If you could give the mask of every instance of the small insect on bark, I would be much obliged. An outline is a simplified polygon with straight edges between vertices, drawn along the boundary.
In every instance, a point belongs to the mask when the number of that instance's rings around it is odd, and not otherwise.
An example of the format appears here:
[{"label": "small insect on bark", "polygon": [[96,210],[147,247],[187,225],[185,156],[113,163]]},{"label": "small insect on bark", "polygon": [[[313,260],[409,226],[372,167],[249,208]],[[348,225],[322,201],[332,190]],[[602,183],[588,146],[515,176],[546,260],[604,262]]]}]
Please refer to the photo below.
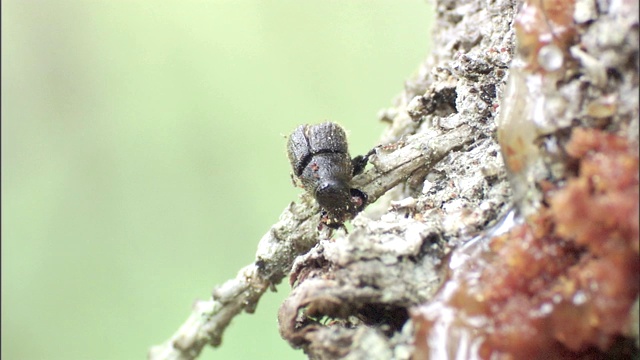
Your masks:
[{"label": "small insect on bark", "polygon": [[352,177],[362,172],[368,161],[369,156],[373,153],[351,159],[348,150],[345,132],[339,125],[331,122],[327,122],[315,125],[299,125],[289,137],[287,149],[289,158],[293,171],[294,181],[300,185],[308,192],[312,194],[322,209],[321,223],[333,229],[344,227],[343,223],[351,219],[366,206],[367,195],[363,192],[350,186]]}]

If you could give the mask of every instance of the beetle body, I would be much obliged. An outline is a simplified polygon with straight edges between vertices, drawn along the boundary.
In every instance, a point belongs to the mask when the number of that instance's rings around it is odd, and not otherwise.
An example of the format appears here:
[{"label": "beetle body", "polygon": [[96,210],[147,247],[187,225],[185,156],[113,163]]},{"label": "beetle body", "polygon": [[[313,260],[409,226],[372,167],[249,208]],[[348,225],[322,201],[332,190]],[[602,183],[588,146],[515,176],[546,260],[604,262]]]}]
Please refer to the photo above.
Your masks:
[{"label": "beetle body", "polygon": [[[342,226],[343,222],[351,218],[365,207],[366,195],[360,191],[349,186],[354,173],[354,164],[349,154],[345,131],[338,125],[330,121],[315,125],[299,125],[288,138],[288,156],[293,170],[293,174],[305,190],[312,194],[325,213],[322,219],[323,223],[335,228]],[[365,167],[360,156],[356,167]]]}]

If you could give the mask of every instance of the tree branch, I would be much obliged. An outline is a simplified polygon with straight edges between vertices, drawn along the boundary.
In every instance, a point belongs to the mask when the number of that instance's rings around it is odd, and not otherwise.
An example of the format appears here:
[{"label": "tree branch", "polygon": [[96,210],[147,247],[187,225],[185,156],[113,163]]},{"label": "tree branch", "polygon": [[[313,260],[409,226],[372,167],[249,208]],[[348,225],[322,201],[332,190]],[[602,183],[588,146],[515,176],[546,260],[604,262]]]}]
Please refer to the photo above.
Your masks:
[{"label": "tree branch", "polygon": [[[312,197],[305,193],[299,204],[293,202],[283,211],[278,222],[272,226],[259,242],[255,262],[241,269],[235,278],[214,289],[211,300],[196,302],[189,316],[172,337],[162,344],[152,347],[149,352],[149,359],[157,360],[161,359],[184,360],[196,358],[207,343],[214,347],[220,344],[224,331],[234,317],[244,310],[250,313],[254,311],[261,296],[267,289],[279,283],[289,272],[296,257],[305,253],[316,244],[320,236],[329,235],[318,230],[319,216],[319,209]],[[352,184],[369,195],[369,204],[374,202],[385,193],[406,179],[418,169],[430,169],[449,153],[464,146],[473,140],[472,132],[469,126],[463,125],[448,132],[425,132],[407,137],[407,139],[386,147],[378,147],[371,161],[374,166],[355,178]]]}]

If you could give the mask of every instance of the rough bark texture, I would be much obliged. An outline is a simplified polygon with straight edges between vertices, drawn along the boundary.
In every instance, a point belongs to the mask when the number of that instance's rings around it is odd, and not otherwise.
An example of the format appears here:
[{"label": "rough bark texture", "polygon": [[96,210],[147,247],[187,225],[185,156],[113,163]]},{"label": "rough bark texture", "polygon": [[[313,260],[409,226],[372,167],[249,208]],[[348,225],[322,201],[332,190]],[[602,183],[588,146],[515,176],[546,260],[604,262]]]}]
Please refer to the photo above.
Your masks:
[{"label": "rough bark texture", "polygon": [[382,135],[381,144],[395,143],[412,134],[426,134],[434,139],[466,125],[472,129],[465,146],[449,153],[433,167],[420,168],[353,221],[354,230],[348,236],[340,233],[329,239],[322,239],[308,254],[297,258],[291,279],[297,285],[280,310],[281,333],[292,345],[302,347],[311,358],[327,359],[344,357],[358,359],[409,359],[413,351],[413,330],[408,309],[429,300],[442,284],[447,266],[443,261],[452,247],[469,239],[501,218],[508,211],[510,195],[507,177],[496,136],[496,114],[514,48],[513,21],[517,3],[512,1],[442,1],[437,4],[432,54],[420,68],[417,76],[407,81],[405,91],[397,98],[395,107],[382,112],[381,120],[390,122],[390,128]]},{"label": "rough bark texture", "polygon": [[[625,194],[638,193],[638,177],[622,170],[637,168],[638,122],[638,0],[485,0],[445,0],[437,2],[431,54],[390,109],[382,111],[379,119],[389,123],[368,169],[353,180],[353,186],[367,193],[372,204],[352,221],[352,232],[317,230],[319,209],[310,196],[304,196],[300,204],[291,204],[259,244],[255,262],[214,292],[212,299],[196,306],[191,317],[169,341],[152,349],[150,358],[193,359],[207,343],[216,347],[229,320],[242,311],[251,311],[265,290],[288,276],[294,290],[278,312],[282,337],[315,359],[378,359],[504,357],[518,353],[507,348],[527,337],[518,336],[508,345],[458,350],[455,346],[466,345],[457,338],[440,338],[444,353],[433,352],[428,327],[437,322],[428,317],[429,304],[447,297],[445,282],[455,280],[452,262],[462,269],[492,262],[466,261],[479,253],[509,249],[491,239],[513,228],[515,223],[542,224],[531,238],[541,240],[544,256],[550,256],[549,249],[566,252],[567,268],[553,268],[558,279],[589,268],[588,259],[602,260],[608,253],[593,248],[575,218],[565,216],[576,201],[547,197],[551,188],[568,197],[564,187],[582,189],[576,184],[597,182],[597,171],[588,176],[578,169],[612,153],[626,182],[618,188]],[[638,333],[626,324],[614,323],[603,331],[595,322],[588,323],[589,334],[598,334],[595,344],[587,337],[574,342],[554,333],[550,340],[562,356],[574,357],[572,351],[597,348],[582,357],[606,355],[612,342],[637,355]],[[603,236],[622,237],[621,243],[632,245],[618,272],[637,279],[638,253],[637,224],[631,220],[624,235],[602,232]],[[617,312],[638,321],[638,288],[625,277],[621,285],[630,299],[616,305]],[[638,214],[638,199],[623,203],[630,214]],[[593,155],[602,146],[598,141],[613,145],[614,151]],[[476,235],[485,245],[461,246]],[[595,133],[587,131],[571,138],[573,128],[598,129]],[[587,301],[598,301],[598,292],[588,294]],[[507,265],[521,264],[518,258],[508,258]],[[635,346],[615,339],[635,339]],[[524,245],[518,254],[530,257]],[[455,304],[447,310],[464,308],[465,304]],[[541,282],[533,276],[531,280],[542,288]],[[525,226],[520,235],[533,231]],[[547,282],[551,273],[542,271]]]},{"label": "rough bark texture", "polygon": [[[314,359],[503,358],[638,356],[636,335],[633,319],[637,319],[638,287],[637,162],[638,132],[638,1],[473,1],[438,1],[432,54],[414,78],[408,81],[394,108],[382,112],[381,120],[391,122],[381,143],[401,143],[404,136],[423,133],[436,138],[464,126],[473,129],[464,147],[451,152],[434,166],[420,168],[353,221],[354,232],[323,239],[308,254],[297,257],[290,280],[295,289],[282,306],[279,315],[282,336]],[[595,158],[607,158],[608,171],[618,172],[625,186],[611,186],[601,192],[576,185],[607,178],[596,170],[585,176],[594,161],[591,152],[600,152]],[[479,241],[454,253],[453,265],[449,251],[479,233]],[[606,285],[598,278],[604,270],[616,274],[620,281]],[[513,204],[517,209],[500,228],[494,226]],[[587,209],[599,207],[607,211],[590,211],[590,218],[581,218]],[[576,128],[597,129],[601,132],[578,132],[571,138]],[[579,156],[570,146],[587,148]],[[487,285],[477,285],[477,277],[482,277]],[[593,286],[608,287],[606,291],[592,290]],[[559,191],[555,198],[547,193],[550,189]],[[508,234],[494,241],[494,237],[509,230]],[[533,225],[513,226],[524,221]],[[608,201],[627,197],[630,201]]]}]

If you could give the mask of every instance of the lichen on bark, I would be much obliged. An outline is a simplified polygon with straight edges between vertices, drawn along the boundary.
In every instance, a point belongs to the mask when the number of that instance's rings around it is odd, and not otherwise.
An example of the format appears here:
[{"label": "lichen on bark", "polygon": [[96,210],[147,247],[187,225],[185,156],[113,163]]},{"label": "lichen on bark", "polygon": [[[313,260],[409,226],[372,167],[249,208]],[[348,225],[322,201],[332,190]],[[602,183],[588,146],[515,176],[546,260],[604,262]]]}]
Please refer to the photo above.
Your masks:
[{"label": "lichen on bark", "polygon": [[[391,122],[381,141],[394,142],[414,133],[437,137],[466,125],[474,130],[464,147],[451,152],[435,165],[419,169],[353,221],[354,232],[323,240],[306,255],[298,258],[292,274],[293,293],[280,310],[281,333],[292,345],[303,348],[311,358],[403,359],[412,358],[474,358],[536,356],[545,353],[561,357],[637,355],[637,333],[630,330],[628,319],[637,319],[638,279],[637,223],[625,216],[637,217],[637,151],[621,155],[604,151],[599,156],[624,158],[608,168],[628,180],[621,196],[614,189],[597,199],[620,196],[620,201],[592,200],[588,192],[563,190],[591,160],[579,161],[570,146],[581,143],[580,129],[597,129],[621,141],[632,149],[638,145],[638,1],[541,0],[480,2],[475,1],[438,1],[432,54],[399,97],[394,108],[381,112],[382,120]],[[478,234],[480,245],[453,253],[458,263],[477,256],[455,271],[466,271],[467,283],[442,285],[448,275],[450,250]],[[494,240],[495,224],[512,204],[515,209],[510,232]],[[610,207],[609,211],[589,211],[592,227],[574,224],[581,219],[569,216],[599,203]],[[631,247],[621,252],[595,252],[592,241]],[[451,297],[448,293],[470,282],[480,290]],[[602,270],[607,267],[619,277],[608,285],[601,282]],[[595,309],[588,313],[591,323],[580,325],[585,306]],[[602,236],[596,240],[580,240],[597,229]],[[513,299],[492,302],[499,294],[512,294]],[[499,238],[523,244],[501,247]],[[567,258],[548,268],[560,251]],[[479,321],[484,308],[495,320]],[[608,289],[600,292],[581,288],[590,285]],[[429,336],[428,329],[442,329],[438,336]],[[547,298],[562,301],[562,306],[542,301]],[[527,246],[522,236],[540,241]],[[620,224],[616,231],[602,224]],[[585,181],[605,178],[597,173]],[[574,195],[576,201],[557,200]],[[476,284],[475,276],[482,276],[482,284]],[[565,230],[570,222],[574,233]],[[551,198],[551,189],[559,194]]]},{"label": "lichen on bark", "polygon": [[510,192],[499,146],[495,135],[499,98],[505,83],[514,43],[512,23],[517,4],[509,1],[488,2],[438,2],[432,54],[413,78],[407,81],[405,91],[398,97],[394,108],[381,112],[383,121],[391,122],[380,140],[382,144],[401,143],[410,135],[436,139],[465,127],[471,128],[464,145],[448,153],[436,164],[416,169],[407,179],[386,194],[353,221],[353,231],[349,234],[336,234],[331,238],[324,238],[307,254],[297,259],[292,274],[293,292],[283,305],[279,314],[281,333],[293,346],[302,347],[311,358],[409,359],[413,352],[413,326],[408,314],[409,309],[430,299],[445,279],[446,257],[452,247],[462,243],[493,224],[508,211]]},{"label": "lichen on bark", "polygon": [[[354,219],[349,233],[317,231],[319,208],[308,194],[285,209],[279,220],[259,242],[255,262],[240,271],[236,278],[215,289],[212,299],[198,303],[189,319],[170,340],[152,350],[150,358],[193,359],[207,343],[216,347],[229,321],[243,311],[252,311],[265,290],[287,277],[293,289],[278,313],[281,335],[294,347],[302,348],[310,358],[391,359],[433,358],[422,310],[443,297],[455,267],[485,265],[492,276],[484,275],[480,298],[448,308],[469,310],[465,306],[482,303],[472,311],[499,305],[483,303],[488,288],[509,307],[493,312],[502,321],[510,314],[525,316],[517,304],[531,304],[497,296],[508,292],[494,281],[514,285],[516,289],[543,289],[541,284],[552,283],[574,270],[576,278],[587,279],[579,271],[590,266],[578,261],[598,257],[581,238],[593,239],[584,233],[594,230],[568,215],[571,196],[586,197],[575,184],[581,166],[599,162],[571,147],[586,143],[571,138],[573,134],[583,128],[623,141],[630,150],[638,147],[638,2],[634,0],[495,0],[489,1],[445,0],[437,2],[431,54],[389,109],[381,111],[379,120],[388,123],[369,167],[352,185],[368,194],[371,205]],[[613,336],[592,344],[588,337],[579,340],[548,336],[563,356],[572,356],[584,346],[597,346],[596,355],[616,355],[620,348],[606,349],[611,344],[622,344],[624,351],[637,351],[639,334],[617,322],[600,332],[584,326],[585,333]],[[515,240],[532,229],[538,232],[531,236],[543,250],[534,256],[553,256],[554,251],[566,251],[565,262],[579,270],[552,267],[550,271],[527,252],[526,243],[511,247],[504,239]],[[506,262],[494,261],[499,266],[530,264],[528,275],[540,273],[546,279],[524,276],[513,281],[515,273],[498,273],[489,261],[472,259],[481,252],[494,259],[502,251],[509,256]],[[632,299],[616,303],[616,320],[628,310],[630,322],[638,318],[638,288],[623,292],[617,284],[613,289]],[[640,260],[637,245],[617,273],[630,276]],[[476,356],[511,356],[508,344],[495,343]],[[439,344],[454,358],[461,342],[454,336]],[[637,176],[621,176],[631,179],[624,193],[637,194]],[[503,336],[531,349],[534,345],[510,332]],[[637,225],[621,243],[637,243]],[[637,213],[638,201],[618,201]],[[635,163],[637,169],[637,151],[621,156]],[[617,341],[615,335],[632,342]],[[607,232],[600,241],[608,243]],[[554,190],[560,199],[549,196]],[[538,308],[535,316],[545,316]],[[604,268],[595,266],[601,276]],[[623,165],[614,169],[632,169]]]}]

